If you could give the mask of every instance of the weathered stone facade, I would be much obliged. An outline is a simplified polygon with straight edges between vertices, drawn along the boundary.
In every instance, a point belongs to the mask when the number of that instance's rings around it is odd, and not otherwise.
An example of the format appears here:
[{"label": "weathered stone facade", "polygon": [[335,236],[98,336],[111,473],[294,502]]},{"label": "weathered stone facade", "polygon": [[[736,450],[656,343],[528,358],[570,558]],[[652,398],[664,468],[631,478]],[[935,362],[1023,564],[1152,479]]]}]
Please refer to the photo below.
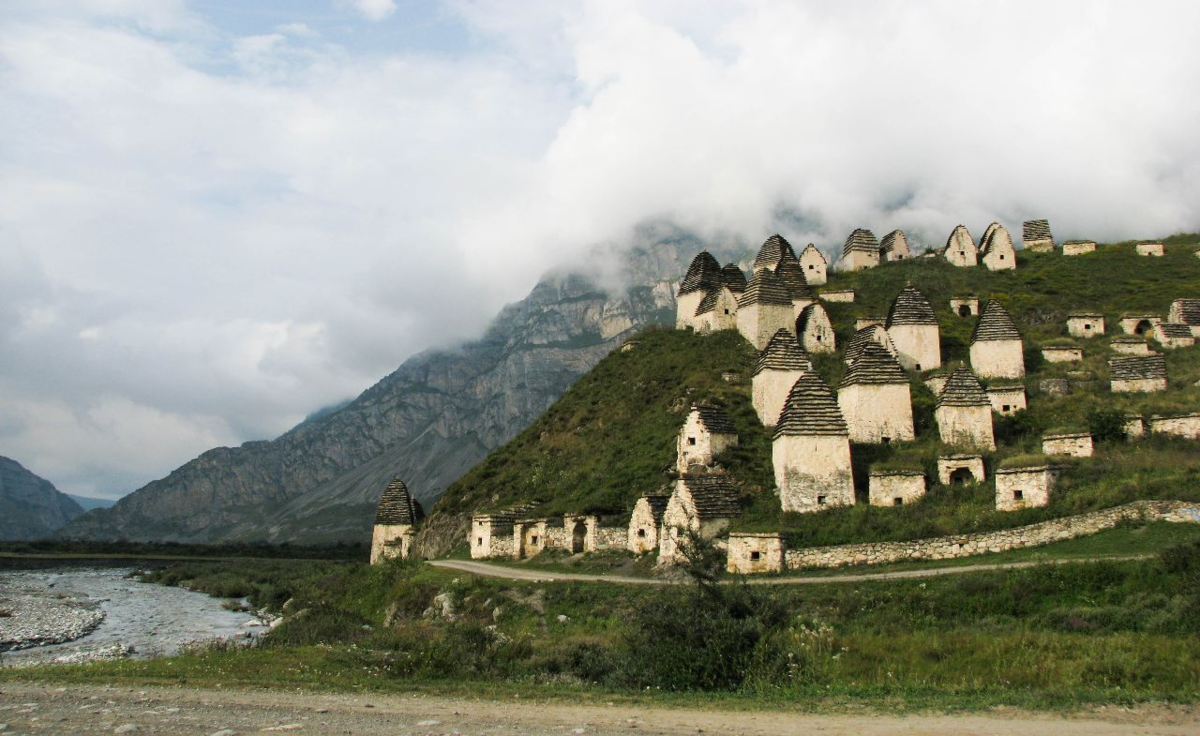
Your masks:
[{"label": "weathered stone facade", "polygon": [[1194,336],[1200,337],[1200,298],[1175,299],[1171,304],[1167,322],[1183,324],[1188,325]]},{"label": "weathered stone facade", "polygon": [[880,262],[880,245],[872,231],[860,228],[852,232],[844,243],[841,269],[847,271],[856,271],[876,267]]},{"label": "weathered stone facade", "polygon": [[1161,317],[1151,314],[1133,314],[1129,315],[1122,315],[1119,320],[1119,324],[1125,335],[1136,335],[1140,336],[1152,333],[1155,326],[1163,321]]},{"label": "weathered stone facade", "polygon": [[991,403],[975,376],[965,368],[960,367],[953,372],[939,396],[935,412],[941,441],[948,445],[993,450],[995,446],[993,431]]},{"label": "weathered stone facade", "polygon": [[860,331],[869,327],[875,327],[877,326],[886,329],[886,319],[879,317],[860,317],[855,319],[855,332]]},{"label": "weathered stone facade", "polygon": [[1115,353],[1126,355],[1151,355],[1153,352],[1144,338],[1133,336],[1116,337],[1110,341],[1110,346]]},{"label": "weathered stone facade", "polygon": [[493,514],[477,514],[472,517],[470,539],[471,556],[476,559],[483,558],[512,556],[513,550],[513,529],[515,518],[513,514],[500,512]]},{"label": "weathered stone facade", "polygon": [[376,524],[373,528],[371,548],[371,564],[377,564],[386,560],[395,558],[406,559],[412,556],[414,549],[415,531],[412,525],[386,525]]},{"label": "weathered stone facade", "polygon": [[944,257],[955,266],[964,267],[975,267],[978,263],[978,250],[972,237],[966,228],[960,224],[952,232],[943,251]]},{"label": "weathered stone facade", "polygon": [[836,352],[836,335],[831,321],[825,308],[820,303],[811,303],[803,309],[796,321],[796,333],[804,349],[811,353]]},{"label": "weathered stone facade", "polygon": [[1167,385],[1166,361],[1160,353],[1146,356],[1136,356],[1116,357],[1109,360],[1111,387],[1112,392],[1138,393],[1166,391]]},{"label": "weathered stone facade", "polygon": [[908,242],[905,235],[901,230],[897,229],[887,234],[882,240],[880,249],[881,257],[883,262],[894,262],[911,259],[911,254]]},{"label": "weathered stone facade", "polygon": [[1083,352],[1081,348],[1070,346],[1045,346],[1041,351],[1043,359],[1049,363],[1078,362],[1083,359]]},{"label": "weathered stone facade", "polygon": [[979,315],[979,298],[974,296],[962,296],[949,299],[951,311],[960,317],[964,318]]},{"label": "weathered stone facade", "polygon": [[1195,346],[1196,338],[1188,325],[1180,323],[1163,322],[1156,325],[1153,332],[1154,339],[1165,349],[1174,349]]},{"label": "weathered stone facade", "polygon": [[938,457],[937,462],[939,483],[943,485],[974,483],[983,483],[986,479],[985,467],[982,455],[976,454],[952,454]]},{"label": "weathered stone facade", "polygon": [[642,554],[650,552],[658,547],[663,515],[671,497],[666,494],[656,494],[641,497],[635,504],[627,532],[627,547],[633,554]]},{"label": "weathered stone facade", "polygon": [[1149,421],[1149,432],[1172,435],[1188,439],[1200,439],[1200,413],[1189,413],[1191,414],[1152,416]]},{"label": "weathered stone facade", "polygon": [[876,470],[872,469],[869,474],[869,503],[873,506],[898,506],[912,503],[926,494],[926,481],[923,473],[918,470]]},{"label": "weathered stone facade", "polygon": [[1125,434],[1128,439],[1136,439],[1146,435],[1146,428],[1143,416],[1132,414],[1126,414],[1123,428]]},{"label": "weathered stone facade", "polygon": [[821,300],[833,303],[853,303],[855,300],[855,291],[848,289],[838,290],[822,291],[819,296]]},{"label": "weathered stone facade", "polygon": [[817,286],[824,285],[827,281],[827,271],[828,265],[826,257],[810,242],[799,256],[799,261],[807,282],[811,286]]},{"label": "weathered stone facade", "polygon": [[794,313],[791,296],[783,282],[772,270],[765,269],[755,273],[748,283],[746,290],[738,300],[737,324],[739,332],[758,350],[764,349],[771,338],[779,329],[794,330]]},{"label": "weathered stone facade", "polygon": [[1164,245],[1159,242],[1143,242],[1135,245],[1135,251],[1139,256],[1161,257],[1165,255]]},{"label": "weathered stone facade", "polygon": [[677,471],[681,473],[693,472],[697,468],[703,469],[714,464],[714,457],[738,444],[736,429],[723,410],[711,404],[694,404],[687,416],[677,438]]},{"label": "weathered stone facade", "polygon": [[1052,252],[1056,248],[1047,219],[1024,221],[1023,230],[1023,249],[1032,252]]},{"label": "weathered stone facade", "polygon": [[676,301],[677,310],[676,329],[683,329],[697,326],[696,313],[701,301],[713,289],[721,287],[724,283],[720,265],[713,256],[706,251],[701,251],[693,260],[680,285]]},{"label": "weathered stone facade", "polygon": [[1024,385],[1016,384],[1014,385],[995,385],[987,387],[986,392],[991,403],[993,411],[1002,415],[1008,415],[1027,409],[1027,397]]},{"label": "weathered stone facade", "polygon": [[1044,435],[1042,441],[1042,452],[1046,455],[1057,455],[1075,457],[1091,457],[1094,451],[1092,434],[1084,432],[1076,433],[1061,433]]},{"label": "weathered stone facade", "polygon": [[722,330],[737,329],[737,319],[738,301],[737,296],[725,285],[708,292],[699,302],[691,324],[696,331],[705,334]]},{"label": "weathered stone facade", "polygon": [[760,420],[767,427],[775,427],[790,390],[805,372],[812,369],[811,361],[805,351],[799,346],[796,336],[787,330],[780,330],[773,336],[766,349],[761,353],[752,373],[752,402]]},{"label": "weathered stone facade", "polygon": [[997,510],[1010,511],[1028,507],[1040,507],[1048,505],[1055,481],[1056,471],[1050,464],[1035,467],[1003,468],[995,470],[995,497]]},{"label": "weathered stone facade", "polygon": [[733,519],[740,515],[741,511],[737,499],[737,490],[725,476],[711,476],[689,477],[685,476],[676,481],[674,489],[664,511],[659,541],[659,565],[675,564],[680,553],[679,546],[680,537],[689,530],[695,532],[703,539],[712,539],[726,530]]},{"label": "weathered stone facade", "polygon": [[1097,248],[1095,241],[1080,240],[1064,241],[1062,248],[1062,254],[1065,256],[1076,256],[1094,252]]},{"label": "weathered stone facade", "polygon": [[910,389],[907,377],[897,361],[884,347],[872,341],[866,344],[843,378],[838,391],[838,404],[849,430],[850,442],[875,444],[915,440]]},{"label": "weathered stone facade", "polygon": [[904,288],[893,302],[886,324],[888,335],[896,350],[899,361],[905,369],[923,371],[941,367],[940,332],[936,317],[928,301],[920,291],[910,285]]},{"label": "weathered stone facade", "polygon": [[750,533],[734,532],[729,535],[727,551],[727,569],[730,573],[741,574],[751,574],[781,572],[784,568],[786,545],[782,534],[776,533]]},{"label": "weathered stone facade", "polygon": [[973,332],[969,351],[971,365],[974,372],[980,376],[992,378],[1022,378],[1025,374],[1022,341],[1014,323],[1008,313],[1000,303],[994,300],[988,302]]},{"label": "weathered stone facade", "polygon": [[1093,337],[1105,334],[1105,319],[1102,314],[1091,313],[1087,314],[1078,314],[1068,315],[1067,324],[1068,333],[1073,337]]},{"label": "weathered stone facade", "polygon": [[372,536],[370,562],[376,564],[392,558],[408,559],[414,553],[415,528],[425,516],[421,504],[412,497],[403,481],[397,476],[387,485],[378,502]]},{"label": "weathered stone facade", "polygon": [[993,222],[986,230],[980,244],[979,258],[985,267],[992,271],[1005,270],[1014,270],[1017,266],[1016,250],[1008,230],[997,222]]},{"label": "weathered stone facade", "polygon": [[837,505],[851,505],[855,503],[849,442],[849,431],[834,395],[815,372],[810,371],[804,374],[792,388],[775,431],[772,447],[772,457],[776,485],[783,512],[810,512]]},{"label": "weathered stone facade", "polygon": [[953,559],[1038,546],[1094,534],[1130,521],[1137,522],[1164,521],[1178,523],[1200,523],[1200,503],[1175,501],[1138,501],[1122,506],[995,532],[968,534],[905,542],[887,542],[793,549],[785,550],[785,569],[826,568],[865,564],[885,564],[908,561]]}]

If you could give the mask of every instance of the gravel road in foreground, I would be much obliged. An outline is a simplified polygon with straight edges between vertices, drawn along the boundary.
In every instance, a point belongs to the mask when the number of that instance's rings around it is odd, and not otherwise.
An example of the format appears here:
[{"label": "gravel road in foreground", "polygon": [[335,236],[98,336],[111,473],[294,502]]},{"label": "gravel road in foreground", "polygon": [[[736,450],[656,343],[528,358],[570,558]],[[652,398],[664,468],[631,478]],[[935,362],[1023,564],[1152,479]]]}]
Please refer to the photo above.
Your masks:
[{"label": "gravel road in foreground", "polygon": [[1193,735],[1200,732],[1200,708],[1150,706],[1134,710],[1111,708],[1076,717],[1003,711],[982,715],[927,716],[797,715],[766,712],[725,712],[624,706],[552,704],[519,700],[498,702],[417,695],[340,695],[178,688],[131,689],[3,682],[0,686],[0,734],[82,734],[151,734],[167,736],[236,736],[271,733],[370,736],[432,735],[436,734],[518,736],[645,734],[707,734],[861,736],[920,734],[927,736],[1008,736],[1086,736]]}]

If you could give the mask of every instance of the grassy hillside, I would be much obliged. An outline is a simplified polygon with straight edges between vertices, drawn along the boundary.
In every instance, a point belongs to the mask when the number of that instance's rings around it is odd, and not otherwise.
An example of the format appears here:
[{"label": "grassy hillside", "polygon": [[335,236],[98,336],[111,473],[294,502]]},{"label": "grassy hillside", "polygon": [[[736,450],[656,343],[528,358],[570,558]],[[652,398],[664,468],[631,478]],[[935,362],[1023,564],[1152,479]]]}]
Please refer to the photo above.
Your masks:
[{"label": "grassy hillside", "polygon": [[[1096,253],[1077,257],[1021,252],[1019,270],[1006,272],[956,268],[941,259],[919,259],[852,274],[834,274],[827,289],[854,288],[855,303],[828,305],[842,346],[850,338],[856,317],[884,316],[892,299],[907,282],[926,293],[941,321],[943,360],[949,366],[965,361],[975,318],[961,318],[948,309],[951,296],[969,295],[1000,300],[1012,314],[1026,342],[1028,412],[994,419],[999,449],[985,458],[989,473],[1006,458],[1039,452],[1042,433],[1058,428],[1089,428],[1101,437],[1094,460],[1065,462],[1058,490],[1050,507],[1011,513],[994,512],[992,484],[952,488],[933,485],[923,501],[897,509],[866,506],[867,468],[876,463],[924,468],[932,480],[940,446],[933,417],[934,397],[917,375],[912,382],[917,441],[885,447],[857,446],[853,449],[859,505],[810,515],[783,515],[773,491],[769,432],[758,423],[750,401],[750,371],[756,352],[734,331],[699,337],[692,332],[659,329],[642,332],[631,350],[614,352],[574,386],[535,423],[448,489],[434,511],[457,514],[527,503],[538,516],[577,512],[624,513],[642,494],[660,489],[673,478],[676,433],[692,401],[708,399],[724,405],[738,428],[741,446],[718,460],[740,486],[746,513],[736,526],[746,529],[781,529],[793,533],[800,544],[829,544],[888,539],[897,540],[1009,527],[1146,498],[1200,500],[1200,469],[1195,462],[1195,443],[1159,436],[1128,444],[1110,432],[1120,412],[1163,413],[1200,410],[1200,347],[1165,351],[1171,385],[1165,394],[1116,395],[1108,391],[1108,339],[1120,331],[1115,322],[1124,313],[1164,314],[1174,298],[1200,296],[1200,235],[1169,238],[1164,258],[1137,257],[1131,243],[1101,246]],[[1066,340],[1065,316],[1078,311],[1101,311],[1109,320],[1108,336],[1089,340]],[[1067,341],[1084,347],[1085,361],[1073,364],[1044,364],[1039,346]],[[818,356],[815,369],[834,386],[845,370],[839,356]],[[1075,389],[1066,397],[1041,394],[1042,379],[1069,376]]]}]

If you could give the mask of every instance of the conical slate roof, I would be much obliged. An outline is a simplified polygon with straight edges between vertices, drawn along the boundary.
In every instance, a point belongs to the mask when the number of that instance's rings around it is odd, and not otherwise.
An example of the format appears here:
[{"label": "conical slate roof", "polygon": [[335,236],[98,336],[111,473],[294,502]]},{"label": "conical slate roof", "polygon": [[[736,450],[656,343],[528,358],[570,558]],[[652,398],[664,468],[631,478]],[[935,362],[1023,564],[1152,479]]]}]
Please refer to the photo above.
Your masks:
[{"label": "conical slate roof", "polygon": [[803,371],[812,371],[812,364],[809,355],[799,343],[796,335],[785,329],[779,329],[773,336],[759,356],[752,371],[752,376],[757,375],[764,370]]},{"label": "conical slate roof", "polygon": [[782,279],[770,269],[764,269],[755,273],[748,283],[746,289],[738,300],[739,307],[758,304],[792,305],[792,299],[787,287]]},{"label": "conical slate roof", "polygon": [[972,334],[971,344],[982,341],[1005,341],[1020,340],[1021,337],[1013,321],[1008,313],[998,301],[990,300],[987,304]]},{"label": "conical slate roof", "polygon": [[779,234],[775,234],[766,240],[760,249],[753,264],[753,269],[757,271],[764,268],[774,269],[782,259],[787,258],[791,260],[796,260],[796,256],[791,244]]},{"label": "conical slate roof", "polygon": [[803,299],[811,299],[815,298],[798,261],[794,260],[782,259],[775,270],[776,274],[783,282],[792,300]]},{"label": "conical slate roof", "polygon": [[877,239],[871,231],[862,227],[853,231],[847,238],[844,244],[843,253],[844,257],[855,251],[872,253],[877,255],[879,253],[880,245]]},{"label": "conical slate roof", "polygon": [[775,438],[782,436],[810,436],[815,435],[848,436],[848,428],[834,394],[819,376],[813,371],[807,371],[793,386],[786,400],[774,433]]},{"label": "conical slate roof", "polygon": [[1167,378],[1165,358],[1162,354],[1153,354],[1151,355],[1115,357],[1109,360],[1111,380],[1138,380]]},{"label": "conical slate roof", "polygon": [[903,289],[893,302],[886,323],[888,329],[894,325],[937,325],[938,321],[928,300],[920,291],[910,284]]},{"label": "conical slate roof", "polygon": [[713,434],[737,434],[736,429],[724,410],[716,405],[708,403],[698,403],[692,405],[692,411],[698,413],[701,422],[708,431]]},{"label": "conical slate roof", "polygon": [[908,378],[896,358],[885,348],[871,339],[860,351],[857,358],[852,362],[842,381],[840,386],[863,385],[879,385],[908,384]]},{"label": "conical slate roof", "polygon": [[693,260],[680,286],[678,294],[679,296],[698,291],[708,291],[714,287],[723,284],[722,269],[718,261],[706,251],[702,251]]},{"label": "conical slate roof", "polygon": [[907,255],[910,253],[907,239],[905,235],[901,230],[897,229],[887,234],[883,239],[881,245],[881,252],[886,254],[898,251]]},{"label": "conical slate roof", "polygon": [[1025,221],[1023,225],[1023,239],[1026,241],[1031,241],[1052,239],[1050,228],[1047,220],[1043,219],[1035,220]]},{"label": "conical slate roof", "polygon": [[886,329],[878,325],[872,325],[856,331],[848,342],[844,356],[846,362],[853,363],[861,354],[868,344],[877,344],[883,347],[887,352],[891,353],[891,349],[877,339],[877,331],[881,331],[886,340]]},{"label": "conical slate roof", "polygon": [[410,494],[406,486],[397,475],[388,485],[380,498],[375,519],[375,525],[414,525],[424,518],[424,512],[421,506]]},{"label": "conical slate roof", "polygon": [[965,367],[958,367],[948,378],[938,398],[937,406],[960,406],[964,407],[983,406],[990,407],[991,403],[980,383],[973,373]]},{"label": "conical slate roof", "polygon": [[691,496],[699,519],[704,520],[736,517],[741,514],[737,488],[727,476],[713,476],[683,476],[681,481]]},{"label": "conical slate roof", "polygon": [[743,293],[748,283],[745,275],[739,267],[734,263],[727,263],[721,270],[721,275],[723,283],[735,294]]}]

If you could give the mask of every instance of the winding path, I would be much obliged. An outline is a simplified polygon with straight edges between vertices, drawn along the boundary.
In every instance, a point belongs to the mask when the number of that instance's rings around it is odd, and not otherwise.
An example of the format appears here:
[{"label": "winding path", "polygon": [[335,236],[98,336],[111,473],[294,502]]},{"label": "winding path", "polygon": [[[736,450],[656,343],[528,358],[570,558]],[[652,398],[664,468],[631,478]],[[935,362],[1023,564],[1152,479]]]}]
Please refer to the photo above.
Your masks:
[{"label": "winding path", "polygon": [[[893,571],[887,572],[800,576],[794,575],[747,578],[747,583],[761,585],[791,585],[866,582],[881,580],[924,578],[984,571],[1028,568],[1048,564],[1074,564],[1101,561],[1123,561],[1149,558],[1153,555],[1143,554],[1092,558],[1068,558],[1049,560],[991,563]],[[462,560],[432,560],[427,563],[440,568],[460,571],[476,575],[537,582],[561,582],[580,581],[646,585],[661,585],[680,584],[681,580],[610,575],[555,572],[540,570],[519,569],[493,563]]]}]

